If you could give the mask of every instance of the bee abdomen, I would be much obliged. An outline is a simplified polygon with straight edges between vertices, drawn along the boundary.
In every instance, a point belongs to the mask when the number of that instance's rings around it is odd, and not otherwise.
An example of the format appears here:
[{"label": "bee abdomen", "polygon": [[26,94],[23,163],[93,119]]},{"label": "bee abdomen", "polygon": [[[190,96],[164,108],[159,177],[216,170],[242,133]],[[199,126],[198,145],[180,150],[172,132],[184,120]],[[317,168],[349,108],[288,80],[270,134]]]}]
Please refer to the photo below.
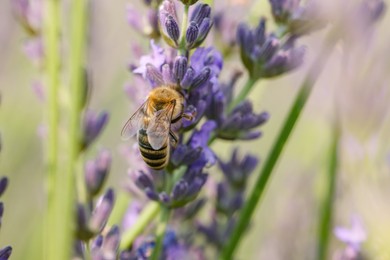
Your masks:
[{"label": "bee abdomen", "polygon": [[145,130],[141,129],[139,132],[138,140],[140,153],[143,159],[148,166],[153,169],[158,170],[162,169],[167,165],[169,157],[169,150],[168,143],[165,143],[161,149],[155,150],[153,149],[148,141],[147,135]]}]

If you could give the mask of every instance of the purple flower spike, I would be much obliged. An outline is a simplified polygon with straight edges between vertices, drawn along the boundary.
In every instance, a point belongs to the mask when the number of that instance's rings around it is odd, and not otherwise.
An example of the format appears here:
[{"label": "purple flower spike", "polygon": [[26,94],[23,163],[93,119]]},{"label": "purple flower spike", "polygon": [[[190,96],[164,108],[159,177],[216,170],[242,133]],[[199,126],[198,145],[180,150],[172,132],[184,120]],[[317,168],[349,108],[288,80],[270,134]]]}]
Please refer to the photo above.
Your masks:
[{"label": "purple flower spike", "polygon": [[219,161],[219,165],[226,179],[230,184],[232,186],[239,190],[243,190],[246,186],[247,179],[254,170],[258,164],[258,160],[255,156],[247,155],[240,161],[238,160],[237,155],[237,149],[235,149],[230,160],[226,163],[220,160]]},{"label": "purple flower spike", "polygon": [[180,36],[180,32],[178,24],[178,20],[176,12],[176,8],[174,2],[171,0],[164,0],[161,4],[159,9],[158,16],[159,25],[161,33],[164,39],[171,47],[176,48],[178,47],[178,40]]},{"label": "purple flower spike", "polygon": [[245,24],[241,24],[238,28],[237,33],[237,41],[240,47],[241,53],[241,58],[245,66],[248,70],[252,78],[268,78],[275,77],[292,70],[298,67],[302,62],[304,53],[302,47],[297,48],[293,45],[296,38],[294,35],[287,39],[285,44],[281,44],[281,39],[277,38],[274,34],[265,34],[266,27],[264,18],[262,18],[258,26],[252,30]]},{"label": "purple flower spike", "polygon": [[212,26],[212,21],[210,17],[211,9],[207,4],[198,4],[193,11],[190,18],[190,22],[185,33],[186,37],[186,48],[191,49],[195,48],[201,45],[209,32]]}]

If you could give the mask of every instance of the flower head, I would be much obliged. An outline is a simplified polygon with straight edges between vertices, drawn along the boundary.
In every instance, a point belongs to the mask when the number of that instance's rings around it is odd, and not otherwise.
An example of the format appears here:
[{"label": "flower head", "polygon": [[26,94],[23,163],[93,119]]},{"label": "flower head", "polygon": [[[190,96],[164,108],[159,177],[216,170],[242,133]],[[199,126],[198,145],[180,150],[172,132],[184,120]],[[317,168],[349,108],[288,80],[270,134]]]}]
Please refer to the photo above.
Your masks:
[{"label": "flower head", "polygon": [[[189,24],[185,31],[180,31],[178,18],[175,5],[172,0],[164,0],[160,6],[158,16],[159,26],[164,40],[172,47],[177,49],[182,48],[189,50],[200,46],[208,34],[212,26],[212,21],[210,17],[211,9],[207,4],[197,4],[193,10],[189,20]],[[184,1],[188,4],[193,4],[198,1],[190,0],[192,1]],[[180,40],[184,38],[184,42]]]},{"label": "flower head", "polygon": [[266,22],[264,18],[260,20],[260,21],[257,27],[252,30],[245,24],[241,24],[238,28],[237,33],[237,40],[240,47],[242,60],[249,73],[252,78],[268,78],[278,76],[284,73],[292,70],[300,66],[303,63],[304,47],[295,47],[295,37],[289,38],[286,42],[282,42],[274,33],[266,34]]}]

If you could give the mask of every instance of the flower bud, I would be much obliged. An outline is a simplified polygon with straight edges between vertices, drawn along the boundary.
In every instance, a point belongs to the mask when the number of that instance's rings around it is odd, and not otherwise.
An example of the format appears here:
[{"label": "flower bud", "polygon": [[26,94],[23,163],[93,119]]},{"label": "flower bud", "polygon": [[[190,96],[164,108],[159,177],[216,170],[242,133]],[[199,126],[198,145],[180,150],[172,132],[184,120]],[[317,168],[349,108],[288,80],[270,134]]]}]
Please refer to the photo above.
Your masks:
[{"label": "flower bud", "polygon": [[1,260],[5,260],[9,258],[12,252],[12,247],[8,246],[3,248],[0,250],[0,258]]},{"label": "flower bud", "polygon": [[158,18],[160,31],[163,37],[167,44],[174,48],[178,48],[178,44],[177,40],[179,39],[180,33],[176,11],[175,3],[171,0],[164,0],[161,4],[158,13]]},{"label": "flower bud", "polygon": [[91,217],[89,221],[89,226],[90,230],[96,233],[99,233],[104,228],[111,213],[112,209],[114,205],[114,191],[110,188],[106,193],[101,199],[93,212]]},{"label": "flower bud", "polygon": [[195,72],[193,68],[191,67],[189,67],[186,71],[184,75],[182,80],[180,82],[180,86],[184,89],[189,89],[195,77]]},{"label": "flower bud", "polygon": [[198,38],[199,30],[199,29],[196,23],[195,22],[191,22],[187,29],[186,34],[186,47],[191,49],[197,39]]},{"label": "flower bud", "polygon": [[109,116],[107,112],[102,112],[99,114],[95,114],[95,113],[91,111],[87,111],[84,118],[84,138],[83,142],[82,149],[85,149],[97,138],[104,128],[108,121]]},{"label": "flower bud", "polygon": [[173,68],[173,71],[175,79],[176,80],[179,82],[182,80],[186,72],[187,68],[187,64],[188,62],[186,57],[182,56],[177,56],[179,57],[176,57]]},{"label": "flower bud", "polygon": [[2,196],[8,185],[8,178],[6,177],[2,177],[0,180],[0,196]]},{"label": "flower bud", "polygon": [[171,39],[174,41],[176,45],[178,44],[178,40],[180,36],[180,32],[179,27],[177,23],[173,18],[172,16],[168,16],[165,22],[166,31]]},{"label": "flower bud", "polygon": [[117,252],[119,247],[120,237],[119,227],[117,226],[113,226],[104,238],[103,243],[101,248],[104,259],[111,260],[115,260],[116,258]]},{"label": "flower bud", "polygon": [[85,168],[85,180],[87,188],[88,193],[92,196],[97,195],[100,191],[107,177],[108,173],[111,163],[111,155],[108,150],[104,150],[99,153],[97,160],[92,161],[88,161]]},{"label": "flower bud", "polygon": [[210,68],[205,67],[200,73],[193,81],[191,85],[191,88],[194,89],[200,86],[208,80],[210,76],[211,72]]}]

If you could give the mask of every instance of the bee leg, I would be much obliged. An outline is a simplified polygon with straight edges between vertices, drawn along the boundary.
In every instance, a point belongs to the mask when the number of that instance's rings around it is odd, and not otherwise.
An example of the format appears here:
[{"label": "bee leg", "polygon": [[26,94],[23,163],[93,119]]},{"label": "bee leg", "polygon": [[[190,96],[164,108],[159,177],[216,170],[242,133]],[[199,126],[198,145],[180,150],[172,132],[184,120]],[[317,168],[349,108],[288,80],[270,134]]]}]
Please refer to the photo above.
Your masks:
[{"label": "bee leg", "polygon": [[183,113],[181,116],[181,118],[184,118],[190,121],[194,120],[194,119],[196,115],[196,113],[194,114],[187,113]]},{"label": "bee leg", "polygon": [[169,134],[171,137],[171,143],[173,147],[177,147],[176,146],[178,142],[178,138],[176,134],[171,130],[170,129]]}]

